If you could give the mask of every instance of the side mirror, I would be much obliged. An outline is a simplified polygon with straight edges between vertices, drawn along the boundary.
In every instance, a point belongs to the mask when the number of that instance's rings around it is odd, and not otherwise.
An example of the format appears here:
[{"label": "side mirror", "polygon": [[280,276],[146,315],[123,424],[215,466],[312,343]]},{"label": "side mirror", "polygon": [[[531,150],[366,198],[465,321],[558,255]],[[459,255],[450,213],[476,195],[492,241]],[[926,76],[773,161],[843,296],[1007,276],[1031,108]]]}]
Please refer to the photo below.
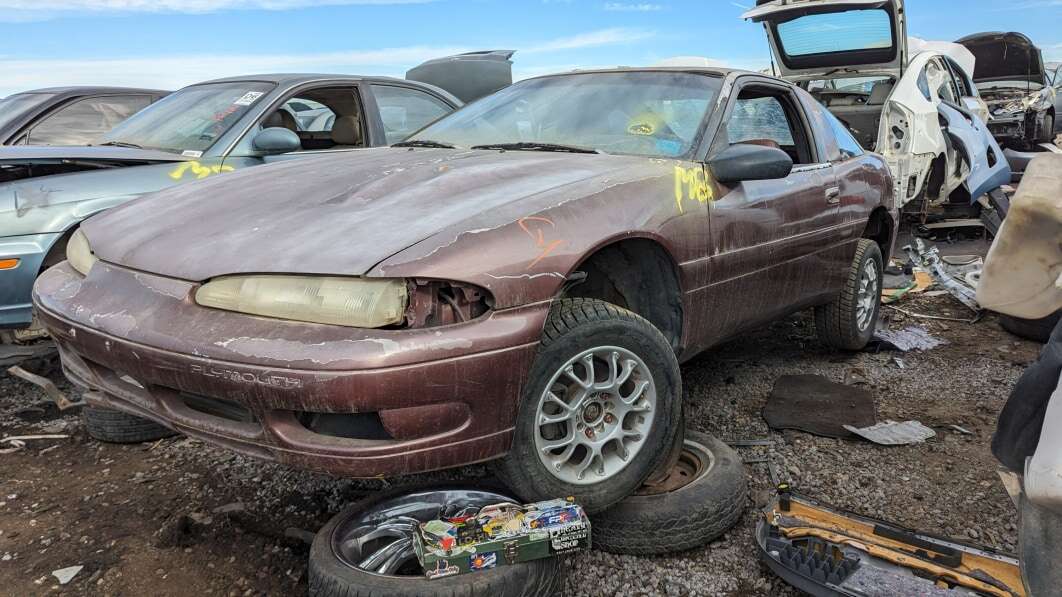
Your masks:
[{"label": "side mirror", "polygon": [[744,181],[780,179],[788,176],[791,172],[794,164],[790,156],[780,149],[766,146],[740,143],[731,146],[709,158],[707,162],[713,176],[719,183],[735,183]]},{"label": "side mirror", "polygon": [[271,127],[262,130],[256,134],[252,141],[252,145],[255,150],[267,155],[274,155],[287,153],[301,149],[301,141],[297,134],[286,128],[282,127]]}]

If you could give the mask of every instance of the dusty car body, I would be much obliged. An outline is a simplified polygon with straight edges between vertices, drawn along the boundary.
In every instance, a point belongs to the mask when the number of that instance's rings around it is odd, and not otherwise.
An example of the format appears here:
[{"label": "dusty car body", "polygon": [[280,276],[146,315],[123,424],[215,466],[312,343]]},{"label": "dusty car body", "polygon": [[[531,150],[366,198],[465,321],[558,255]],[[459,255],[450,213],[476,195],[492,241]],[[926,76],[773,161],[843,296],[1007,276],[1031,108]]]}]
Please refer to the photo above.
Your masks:
[{"label": "dusty car body", "polygon": [[[33,337],[41,332],[27,329],[31,324],[31,286],[42,267],[62,261],[67,241],[84,218],[151,192],[262,164],[388,145],[463,104],[441,88],[415,81],[343,75],[283,74],[229,78],[191,85],[150,106],[103,137],[99,146],[74,148],[0,147],[0,265],[0,295],[0,334],[7,340]],[[494,78],[497,87],[510,83]]]},{"label": "dusty car body", "polygon": [[22,92],[0,99],[0,145],[87,145],[130,116],[166,95],[169,91],[136,88],[76,86],[39,89]]},{"label": "dusty car body", "polygon": [[[525,80],[437,122],[398,147],[273,166],[172,189],[91,219],[83,225],[84,245],[72,258],[89,276],[64,262],[42,274],[35,288],[35,304],[62,353],[65,371],[96,406],[121,410],[258,457],[336,474],[363,477],[426,471],[495,459],[511,451],[547,317],[561,297],[608,301],[649,321],[672,358],[686,358],[752,327],[800,309],[826,304],[839,294],[858,245],[890,253],[897,216],[887,166],[879,156],[865,152],[809,94],[771,76],[714,69],[661,68],[590,71]],[[203,306],[203,287],[250,275],[267,285],[294,274],[377,284],[401,281],[407,308],[397,319],[370,327],[310,323],[294,315],[254,316]],[[787,163],[771,180],[728,180],[727,167],[762,157]],[[605,93],[618,106],[590,115],[565,113],[554,102],[595,105]],[[496,128],[494,119],[511,119],[504,145],[464,143]],[[596,140],[601,149],[520,140],[532,135]],[[681,89],[682,97],[650,99],[656,89]],[[641,111],[648,103],[671,111],[668,118]],[[627,99],[612,87],[645,96],[645,104]],[[881,288],[873,273],[864,292]],[[268,298],[262,308],[280,308]]]},{"label": "dusty car body", "polygon": [[988,124],[992,133],[1003,146],[1018,149],[1028,149],[1040,143],[1052,141],[1057,123],[1056,114],[1057,92],[1043,62],[1041,50],[1024,34],[1013,32],[991,32],[967,36],[957,41],[969,49],[977,58],[973,79],[987,104],[992,118]]},{"label": "dusty car body", "polygon": [[[898,204],[921,212],[929,205],[939,206],[950,201],[969,205],[1010,180],[1009,164],[985,125],[987,110],[970,77],[956,57],[968,54],[960,48],[947,48],[941,43],[908,39],[903,0],[757,0],[757,6],[744,14],[743,18],[764,24],[777,69],[782,77],[807,89],[849,128],[863,146],[883,154],[893,174]],[[917,54],[908,46],[915,42]]]}]

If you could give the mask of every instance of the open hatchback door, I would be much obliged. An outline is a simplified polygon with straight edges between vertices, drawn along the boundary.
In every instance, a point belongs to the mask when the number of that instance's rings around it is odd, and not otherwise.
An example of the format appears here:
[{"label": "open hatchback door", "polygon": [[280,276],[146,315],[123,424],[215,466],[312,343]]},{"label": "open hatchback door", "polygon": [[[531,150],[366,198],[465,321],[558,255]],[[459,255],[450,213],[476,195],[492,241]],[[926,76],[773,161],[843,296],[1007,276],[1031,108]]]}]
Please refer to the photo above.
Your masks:
[{"label": "open hatchback door", "polygon": [[756,7],[745,13],[742,18],[764,24],[779,75],[788,80],[820,78],[850,69],[891,75],[898,79],[903,72],[907,56],[907,38],[903,0],[757,0]]}]

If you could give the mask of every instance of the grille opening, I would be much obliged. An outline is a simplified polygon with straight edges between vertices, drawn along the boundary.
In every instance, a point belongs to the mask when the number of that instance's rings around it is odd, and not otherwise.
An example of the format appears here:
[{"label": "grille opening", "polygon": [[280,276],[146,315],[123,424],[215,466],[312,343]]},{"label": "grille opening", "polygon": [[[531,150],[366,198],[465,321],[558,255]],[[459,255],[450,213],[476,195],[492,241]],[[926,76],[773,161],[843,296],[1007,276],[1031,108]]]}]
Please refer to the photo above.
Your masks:
[{"label": "grille opening", "polygon": [[300,412],[297,417],[301,424],[309,430],[317,434],[348,439],[371,440],[393,440],[394,438],[386,431],[378,414],[374,412],[366,413],[326,413]]},{"label": "grille opening", "polygon": [[243,406],[235,402],[225,400],[181,392],[180,397],[185,406],[198,412],[235,422],[250,423],[257,423],[256,418],[253,413]]}]

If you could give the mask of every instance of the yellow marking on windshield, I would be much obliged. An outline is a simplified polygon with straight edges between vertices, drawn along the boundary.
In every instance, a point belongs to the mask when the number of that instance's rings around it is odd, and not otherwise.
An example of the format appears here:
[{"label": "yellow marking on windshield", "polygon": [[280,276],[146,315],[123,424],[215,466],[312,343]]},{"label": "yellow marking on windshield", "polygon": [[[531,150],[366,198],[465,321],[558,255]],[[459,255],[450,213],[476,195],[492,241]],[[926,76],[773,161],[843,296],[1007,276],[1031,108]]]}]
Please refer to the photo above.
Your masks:
[{"label": "yellow marking on windshield", "polygon": [[173,170],[169,175],[172,179],[177,180],[184,178],[186,174],[190,173],[197,179],[203,179],[214,174],[219,174],[225,172],[230,172],[236,170],[232,166],[216,164],[217,165],[204,165],[197,161],[193,160],[182,164]]},{"label": "yellow marking on windshield", "polygon": [[713,191],[702,167],[698,166],[687,168],[680,166],[675,166],[675,177],[674,190],[676,203],[680,213],[684,213],[683,200],[695,200],[701,203],[705,203],[714,200]]}]

